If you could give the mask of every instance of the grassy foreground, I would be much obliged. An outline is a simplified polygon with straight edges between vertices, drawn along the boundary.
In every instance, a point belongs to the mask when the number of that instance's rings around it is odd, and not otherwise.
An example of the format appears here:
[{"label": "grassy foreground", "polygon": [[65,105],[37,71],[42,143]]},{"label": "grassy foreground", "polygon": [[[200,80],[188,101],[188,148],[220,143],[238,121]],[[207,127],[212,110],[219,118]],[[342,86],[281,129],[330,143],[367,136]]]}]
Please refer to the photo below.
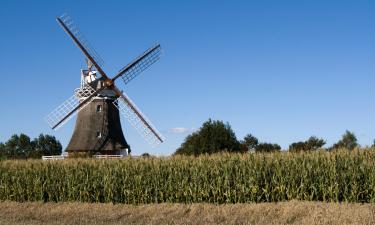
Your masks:
[{"label": "grassy foreground", "polygon": [[0,161],[0,201],[19,201],[70,202],[74,201],[83,202],[120,203],[133,204],[168,203],[213,203],[218,204],[231,203],[276,202],[293,200],[335,202],[348,202],[371,203],[375,202],[375,150],[367,150],[349,151],[345,150],[338,152],[319,152],[298,154],[294,153],[252,154],[222,154],[210,156],[135,159],[113,160],[80,160],[74,159],[61,161],[47,162],[39,160],[35,161]]},{"label": "grassy foreground", "polygon": [[92,225],[105,224],[133,224],[156,225],[163,224],[186,225],[193,224],[197,225],[226,224],[257,224],[261,225],[280,224],[302,224],[306,225],[319,224],[343,225],[350,224],[366,225],[375,224],[375,204],[354,204],[309,202],[290,201],[292,202],[249,204],[224,204],[220,205],[208,204],[160,204],[138,205],[139,206],[118,204],[119,205],[105,204],[73,203],[26,203],[4,202],[0,203],[0,224],[14,225],[65,224],[88,224]]}]

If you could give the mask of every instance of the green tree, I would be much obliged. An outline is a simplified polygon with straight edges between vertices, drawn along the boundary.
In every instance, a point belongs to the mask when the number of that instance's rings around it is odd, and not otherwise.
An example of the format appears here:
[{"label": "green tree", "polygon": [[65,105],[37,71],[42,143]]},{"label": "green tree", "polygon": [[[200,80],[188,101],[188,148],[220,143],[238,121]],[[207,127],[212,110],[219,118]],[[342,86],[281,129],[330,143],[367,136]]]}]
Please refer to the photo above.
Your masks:
[{"label": "green tree", "polygon": [[281,150],[281,148],[278,144],[266,143],[259,143],[255,148],[255,152],[259,153],[276,152]]},{"label": "green tree", "polygon": [[39,158],[44,155],[61,155],[62,151],[62,146],[60,142],[53,136],[40,134],[39,137],[34,139],[33,142],[33,149],[34,150],[29,153],[28,157],[33,158]]},{"label": "green tree", "polygon": [[40,134],[38,138],[35,138],[32,142],[27,135],[21,133],[20,135],[15,135],[17,134],[12,135],[10,139],[4,143],[0,143],[0,159],[14,159],[37,158],[41,158],[42,155],[60,155],[62,151],[62,146],[58,140],[53,136]]},{"label": "green tree", "polygon": [[295,152],[304,151],[314,151],[322,147],[326,142],[322,139],[320,139],[314,136],[311,136],[309,139],[303,142],[299,142],[293,143],[289,146],[289,151]]},{"label": "green tree", "polygon": [[341,140],[340,140],[331,147],[330,149],[335,149],[344,148],[349,150],[353,150],[354,148],[358,146],[357,139],[354,133],[351,132],[347,130],[343,135]]},{"label": "green tree", "polygon": [[244,137],[244,139],[240,142],[241,144],[241,148],[243,151],[247,151],[254,150],[258,144],[259,142],[257,138],[251,134],[249,134]]},{"label": "green tree", "polygon": [[15,135],[17,134],[12,135],[10,139],[4,144],[4,148],[5,156],[8,158],[18,159],[23,158],[27,158],[28,154],[33,150],[33,145],[28,136],[22,133],[19,135]]},{"label": "green tree", "polygon": [[235,152],[240,152],[240,144],[235,135],[229,124],[221,121],[208,119],[210,120],[204,122],[201,128],[196,132],[190,135],[188,135],[184,142],[176,151],[175,154],[195,155],[196,156],[202,154],[210,154],[222,151]]}]

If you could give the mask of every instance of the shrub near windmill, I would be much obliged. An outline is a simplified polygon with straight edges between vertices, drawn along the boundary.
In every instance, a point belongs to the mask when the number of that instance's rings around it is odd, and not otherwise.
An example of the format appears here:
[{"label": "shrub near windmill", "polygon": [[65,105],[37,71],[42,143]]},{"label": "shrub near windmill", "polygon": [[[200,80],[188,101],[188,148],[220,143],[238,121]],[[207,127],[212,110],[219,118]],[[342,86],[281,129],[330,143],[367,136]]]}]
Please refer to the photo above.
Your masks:
[{"label": "shrub near windmill", "polygon": [[[115,81],[121,77],[126,84],[160,58],[161,48],[159,44],[149,49],[118,72],[112,79],[102,70],[102,60],[97,54],[87,43],[68,15],[57,18],[58,22],[77,45],[86,57],[88,66],[88,70],[81,70],[81,86],[75,90],[74,95],[64,102],[47,116],[46,120],[53,129],[57,129],[78,113],[74,131],[71,139],[66,149],[69,154],[74,153],[114,155],[126,155],[129,146],[123,135],[120,122],[119,113],[125,116],[131,124],[150,144],[155,145],[160,144],[164,139],[151,123],[140,111],[125,93],[124,93],[115,85]],[[98,73],[102,77],[97,77]]]}]

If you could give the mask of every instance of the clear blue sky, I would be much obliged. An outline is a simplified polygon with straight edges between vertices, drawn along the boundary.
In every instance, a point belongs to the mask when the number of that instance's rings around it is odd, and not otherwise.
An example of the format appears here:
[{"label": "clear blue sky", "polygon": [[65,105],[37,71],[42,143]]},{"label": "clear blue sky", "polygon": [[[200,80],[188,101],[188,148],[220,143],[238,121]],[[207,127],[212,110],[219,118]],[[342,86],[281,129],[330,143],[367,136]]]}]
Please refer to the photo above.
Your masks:
[{"label": "clear blue sky", "polygon": [[[161,60],[126,86],[119,80],[118,84],[167,138],[165,143],[156,148],[151,148],[124,119],[122,124],[126,138],[137,155],[146,152],[153,154],[170,154],[180,145],[189,131],[200,127],[203,122],[210,118],[228,121],[239,139],[250,132],[262,141],[279,143],[285,149],[291,142],[303,140],[313,135],[326,139],[328,145],[336,142],[347,129],[355,132],[361,145],[369,145],[375,137],[375,19],[375,1],[359,0],[229,1],[34,1],[1,0],[0,5],[0,59],[1,93],[0,141],[4,142],[13,134],[22,132],[34,138],[40,133],[54,134],[66,147],[72,133],[75,118],[57,131],[52,131],[44,121],[44,116],[71,95],[80,82],[80,69],[85,66],[84,57],[56,22],[55,18],[65,12],[71,15],[87,38],[105,61],[105,69],[109,74],[113,74],[135,57],[156,42],[160,42],[165,52]],[[188,132],[178,133],[174,128],[184,128]]]}]

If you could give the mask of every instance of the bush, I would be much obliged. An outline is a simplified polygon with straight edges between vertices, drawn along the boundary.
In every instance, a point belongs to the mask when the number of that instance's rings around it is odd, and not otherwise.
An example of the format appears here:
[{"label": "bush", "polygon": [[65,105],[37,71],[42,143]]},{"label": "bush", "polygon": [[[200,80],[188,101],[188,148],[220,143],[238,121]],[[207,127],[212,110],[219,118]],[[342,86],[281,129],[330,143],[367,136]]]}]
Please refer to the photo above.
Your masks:
[{"label": "bush", "polygon": [[146,158],[152,157],[151,156],[150,154],[146,152],[146,153],[141,154],[141,157]]},{"label": "bush", "polygon": [[306,151],[314,151],[322,147],[326,142],[322,139],[320,139],[314,136],[311,136],[307,141],[301,142],[292,143],[289,147],[289,151],[295,152]]},{"label": "bush", "polygon": [[258,144],[255,148],[255,152],[264,152],[262,153],[276,152],[281,150],[281,147],[277,144],[265,143],[262,143]]}]

